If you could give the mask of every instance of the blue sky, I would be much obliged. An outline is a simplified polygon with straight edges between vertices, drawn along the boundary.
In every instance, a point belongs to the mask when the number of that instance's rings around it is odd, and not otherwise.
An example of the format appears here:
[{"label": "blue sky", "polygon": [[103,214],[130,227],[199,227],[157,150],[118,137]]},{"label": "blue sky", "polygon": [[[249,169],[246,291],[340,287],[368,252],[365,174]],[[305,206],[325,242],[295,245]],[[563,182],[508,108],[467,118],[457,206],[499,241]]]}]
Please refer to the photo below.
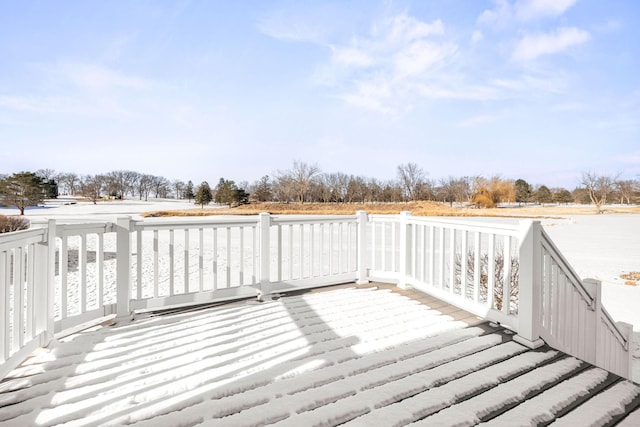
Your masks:
[{"label": "blue sky", "polygon": [[249,182],[291,167],[294,160],[316,164],[325,172],[343,172],[382,179],[394,179],[398,165],[414,161],[433,179],[470,175],[500,176],[551,186],[576,187],[581,172],[590,170],[636,180],[640,172],[640,2],[633,0],[572,0],[302,1],[20,1],[0,0],[0,173],[50,168],[60,172],[95,173],[126,169],[184,180],[217,182],[220,177]]}]

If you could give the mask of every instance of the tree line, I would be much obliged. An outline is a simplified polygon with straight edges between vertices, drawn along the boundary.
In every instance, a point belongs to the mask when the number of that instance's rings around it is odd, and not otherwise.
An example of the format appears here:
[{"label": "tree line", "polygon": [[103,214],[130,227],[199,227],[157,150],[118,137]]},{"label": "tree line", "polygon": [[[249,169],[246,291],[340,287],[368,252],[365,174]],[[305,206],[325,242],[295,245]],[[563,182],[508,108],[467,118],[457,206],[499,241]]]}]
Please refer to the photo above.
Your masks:
[{"label": "tree line", "polygon": [[426,200],[459,205],[483,207],[494,207],[502,203],[537,204],[562,203],[595,204],[599,212],[605,203],[630,204],[640,202],[640,180],[620,180],[618,175],[606,175],[585,171],[573,190],[531,184],[522,179],[512,180],[496,176],[489,177],[477,176],[449,177],[436,180],[429,179],[427,174],[416,162],[398,165],[395,179],[381,180],[339,172],[325,173],[316,165],[295,161],[290,169],[275,172],[273,177],[266,175],[251,184],[220,178],[216,186],[212,187],[205,181],[196,186],[192,181],[171,180],[164,177],[127,170],[118,170],[102,174],[86,175],[65,172],[57,173],[51,169],[42,169],[35,172],[21,172],[10,175],[0,175],[0,204],[17,206],[23,215],[25,206],[36,205],[46,198],[54,198],[61,194],[85,197],[95,203],[104,198],[119,199],[132,196],[146,201],[150,197],[192,200],[203,207],[211,202],[232,206],[253,202],[307,203],[393,203]]}]

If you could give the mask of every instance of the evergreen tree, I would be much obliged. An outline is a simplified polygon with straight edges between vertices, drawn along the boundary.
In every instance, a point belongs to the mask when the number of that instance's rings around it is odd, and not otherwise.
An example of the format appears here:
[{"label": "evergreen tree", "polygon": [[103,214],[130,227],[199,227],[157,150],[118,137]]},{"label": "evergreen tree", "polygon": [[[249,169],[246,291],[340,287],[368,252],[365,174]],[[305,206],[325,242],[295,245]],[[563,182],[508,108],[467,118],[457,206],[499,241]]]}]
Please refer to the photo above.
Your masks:
[{"label": "evergreen tree", "polygon": [[208,183],[204,180],[198,187],[195,193],[195,203],[201,205],[202,209],[206,204],[209,204],[213,199],[211,189]]},{"label": "evergreen tree", "polygon": [[249,202],[249,196],[250,194],[246,192],[244,188],[238,188],[237,191],[236,198],[236,202],[239,204],[248,204]]},{"label": "evergreen tree", "polygon": [[567,204],[571,203],[573,201],[573,197],[572,195],[567,189],[561,188],[554,192],[553,193],[553,198],[554,202],[558,203]]},{"label": "evergreen tree", "polygon": [[238,190],[234,181],[228,180],[223,179],[225,178],[221,178],[215,190],[215,202],[221,204],[226,204],[230,207],[237,202]]},{"label": "evergreen tree", "polygon": [[183,197],[183,199],[186,199],[190,201],[195,198],[194,190],[194,186],[193,181],[189,180],[185,187]]},{"label": "evergreen tree", "polygon": [[216,203],[226,204],[230,207],[236,205],[249,203],[249,193],[246,192],[244,188],[238,188],[234,181],[221,178],[215,189],[214,199]]},{"label": "evergreen tree", "polygon": [[46,197],[50,199],[54,199],[58,197],[59,194],[58,185],[55,179],[51,178],[51,179],[46,180],[45,185]]},{"label": "evergreen tree", "polygon": [[553,200],[553,196],[549,188],[543,185],[537,189],[535,193],[535,198],[536,202],[542,204],[547,203],[551,203]]},{"label": "evergreen tree", "polygon": [[0,203],[10,206],[16,206],[20,211],[20,215],[24,215],[24,211],[27,206],[35,206],[44,200],[47,188],[40,177],[34,173],[28,172],[20,172],[12,175],[0,181]]},{"label": "evergreen tree", "polygon": [[272,184],[271,184],[269,176],[265,175],[256,183],[253,190],[253,194],[254,200],[260,202],[264,202],[272,200],[273,196]]},{"label": "evergreen tree", "polygon": [[530,201],[532,191],[531,186],[526,181],[522,179],[515,180],[515,198],[516,202],[521,203],[526,203]]}]

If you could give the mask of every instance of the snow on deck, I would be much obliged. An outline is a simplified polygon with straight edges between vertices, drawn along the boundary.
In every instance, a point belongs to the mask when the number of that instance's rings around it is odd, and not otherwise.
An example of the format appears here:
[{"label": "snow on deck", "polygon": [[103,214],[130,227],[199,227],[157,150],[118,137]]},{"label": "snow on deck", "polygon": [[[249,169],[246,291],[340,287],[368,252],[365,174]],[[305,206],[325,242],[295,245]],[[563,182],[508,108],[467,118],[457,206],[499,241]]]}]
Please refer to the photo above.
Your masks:
[{"label": "snow on deck", "polygon": [[36,353],[0,383],[0,424],[4,426],[73,426],[134,424],[140,426],[257,426],[262,425],[293,426],[442,425],[533,425],[555,421],[561,425],[605,424],[622,419],[640,404],[640,387],[546,347],[532,352],[511,340],[511,334],[484,324],[473,326],[451,315],[446,307],[417,301],[386,289],[353,287],[289,296],[268,302],[241,301],[202,309],[144,316],[132,322],[94,328],[78,333]]}]

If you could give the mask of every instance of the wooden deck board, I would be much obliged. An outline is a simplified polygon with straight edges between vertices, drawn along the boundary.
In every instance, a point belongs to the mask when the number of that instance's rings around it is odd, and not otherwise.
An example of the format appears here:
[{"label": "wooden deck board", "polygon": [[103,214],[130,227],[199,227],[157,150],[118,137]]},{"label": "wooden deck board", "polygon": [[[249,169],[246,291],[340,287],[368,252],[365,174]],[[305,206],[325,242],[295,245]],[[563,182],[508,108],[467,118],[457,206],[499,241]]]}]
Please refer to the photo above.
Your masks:
[{"label": "wooden deck board", "polygon": [[[606,415],[609,409],[615,409],[615,423],[640,406],[640,387],[607,373],[607,382],[593,382],[577,394],[564,382],[587,370],[600,370],[547,346],[531,350],[513,341],[511,332],[415,290],[404,290],[388,284],[372,283],[358,286],[352,283],[289,293],[269,301],[243,300],[213,306],[160,312],[128,322],[86,330],[69,337],[35,355],[0,384],[0,424],[8,426],[75,424],[81,425],[128,424],[139,426],[176,425],[254,425],[272,423],[279,427],[322,424],[356,426],[416,423],[423,425],[475,424],[481,421],[503,426],[513,410],[518,422],[535,423],[539,416],[585,420],[594,408]],[[624,400],[616,400],[616,389],[602,395],[616,386],[625,392]],[[565,399],[556,398],[563,388]]]},{"label": "wooden deck board", "polygon": [[304,291],[314,293],[332,290],[353,288],[364,289],[371,288],[386,289],[403,296],[407,297],[443,314],[451,317],[456,321],[461,321],[466,323],[470,326],[475,326],[486,322],[486,320],[464,310],[454,306],[435,297],[415,289],[403,289],[394,284],[375,282],[369,282],[371,283],[359,285],[355,283],[350,283],[309,289]]}]

